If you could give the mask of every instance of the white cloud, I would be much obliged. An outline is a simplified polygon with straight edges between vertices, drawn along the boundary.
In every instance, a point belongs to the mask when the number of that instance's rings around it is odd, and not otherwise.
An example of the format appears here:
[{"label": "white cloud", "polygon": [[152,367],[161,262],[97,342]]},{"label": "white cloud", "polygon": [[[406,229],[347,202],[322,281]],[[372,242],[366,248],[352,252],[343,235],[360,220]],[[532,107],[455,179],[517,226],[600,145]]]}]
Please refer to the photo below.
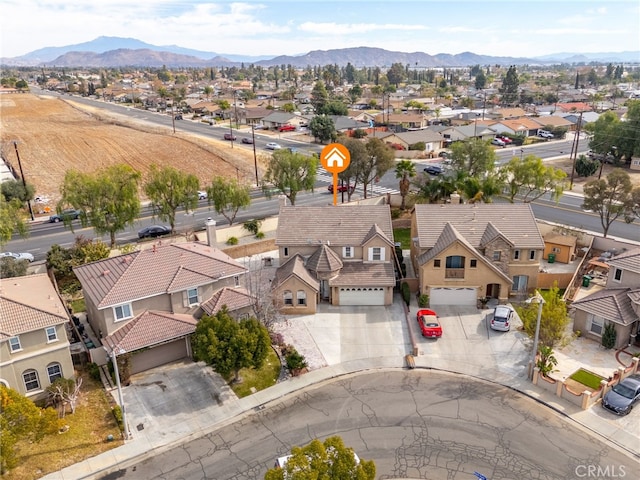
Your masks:
[{"label": "white cloud", "polygon": [[298,27],[299,31],[317,33],[327,35],[336,34],[349,35],[353,34],[366,33],[377,31],[394,31],[427,30],[428,27],[421,25],[397,24],[385,24],[363,23],[346,24],[328,23],[305,22]]}]

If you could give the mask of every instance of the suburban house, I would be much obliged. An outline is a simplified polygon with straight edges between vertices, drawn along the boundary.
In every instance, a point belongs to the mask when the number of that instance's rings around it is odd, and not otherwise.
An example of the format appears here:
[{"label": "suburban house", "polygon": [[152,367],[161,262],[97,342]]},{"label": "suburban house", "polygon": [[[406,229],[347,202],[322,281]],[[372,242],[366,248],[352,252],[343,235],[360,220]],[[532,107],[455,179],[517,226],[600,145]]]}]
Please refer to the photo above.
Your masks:
[{"label": "suburban house", "polygon": [[429,295],[430,305],[464,305],[475,306],[479,298],[488,297],[504,302],[517,295],[524,296],[536,288],[540,262],[544,249],[544,243],[529,204],[416,204],[413,210],[411,232],[411,260],[418,279],[419,293]]},{"label": "suburban house", "polygon": [[634,248],[604,261],[609,267],[605,288],[601,289],[590,295],[573,302],[570,308],[575,309],[573,331],[580,331],[583,336],[600,342],[606,325],[610,323],[614,325],[616,333],[616,339],[614,348],[618,349],[640,340],[640,248]]},{"label": "suburban house", "polygon": [[538,130],[542,128],[539,122],[529,117],[522,117],[522,118],[502,120],[494,123],[490,125],[492,129],[499,133],[507,133],[513,135],[519,135],[527,137],[532,136],[537,136]]},{"label": "suburban house", "polygon": [[37,400],[43,397],[45,389],[58,378],[71,378],[75,377],[66,326],[70,324],[69,314],[46,273],[3,279],[0,288],[0,376],[0,382],[26,396]]},{"label": "suburban house", "polygon": [[276,129],[285,125],[292,125],[299,128],[302,124],[306,124],[307,120],[303,116],[285,112],[283,111],[273,111],[270,114],[262,118],[262,123],[266,129]]},{"label": "suburban house", "polygon": [[314,313],[316,302],[327,302],[333,305],[391,305],[393,298],[393,289],[396,284],[393,234],[390,207],[386,205],[351,205],[347,206],[283,206],[280,210],[275,242],[279,252],[280,263],[272,288],[275,304],[287,313]]},{"label": "suburban house", "polygon": [[435,152],[441,150],[443,147],[444,139],[441,134],[427,129],[422,130],[408,131],[399,133],[389,132],[375,135],[386,143],[391,144],[400,145],[406,150],[408,150],[410,146],[421,142],[425,144],[425,152]]},{"label": "suburban house", "polygon": [[215,313],[219,292],[226,287],[233,288],[240,287],[246,268],[221,251],[206,244],[192,242],[176,244],[155,245],[151,248],[90,263],[74,268],[74,272],[81,283],[86,305],[87,319],[109,353],[115,350],[117,354],[139,352],[132,356],[131,373],[135,373],[182,358],[190,356],[189,336],[194,332],[198,317],[207,312]]}]

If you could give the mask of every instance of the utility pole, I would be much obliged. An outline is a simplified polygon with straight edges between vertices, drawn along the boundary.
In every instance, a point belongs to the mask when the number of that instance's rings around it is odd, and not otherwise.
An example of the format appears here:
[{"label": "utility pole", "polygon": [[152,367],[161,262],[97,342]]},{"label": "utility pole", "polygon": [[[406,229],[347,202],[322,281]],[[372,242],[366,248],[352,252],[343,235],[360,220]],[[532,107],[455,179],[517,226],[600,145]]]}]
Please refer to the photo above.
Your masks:
[{"label": "utility pole", "polygon": [[[15,141],[13,141],[16,154],[20,172],[20,174],[25,191],[25,196],[27,193],[27,186],[20,158],[17,143],[19,142]],[[35,219],[34,216],[33,210],[30,201],[31,200],[27,198],[27,203],[30,215],[32,221]]]},{"label": "utility pole", "polygon": [[256,187],[259,187],[258,169],[257,160],[256,150],[255,139],[255,126],[252,122],[252,141],[253,149],[254,161],[255,173]]},{"label": "utility pole", "polygon": [[578,122],[577,128],[572,147],[570,158],[572,157],[572,168],[570,180],[570,185],[569,190],[572,190],[573,186],[576,162],[579,145],[579,138],[582,126],[582,119],[583,113],[581,110]]}]

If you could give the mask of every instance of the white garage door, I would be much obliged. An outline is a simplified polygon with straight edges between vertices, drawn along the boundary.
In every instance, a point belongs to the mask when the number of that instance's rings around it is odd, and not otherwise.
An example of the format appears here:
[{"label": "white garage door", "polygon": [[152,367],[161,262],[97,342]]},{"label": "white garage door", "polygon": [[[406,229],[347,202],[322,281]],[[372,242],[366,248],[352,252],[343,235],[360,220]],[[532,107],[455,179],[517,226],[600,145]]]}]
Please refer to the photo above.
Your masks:
[{"label": "white garage door", "polygon": [[475,288],[432,288],[430,291],[430,296],[429,301],[430,305],[449,305],[472,306],[476,306],[477,300],[477,292]]},{"label": "white garage door", "polygon": [[165,344],[145,350],[132,356],[131,373],[134,374],[181,359],[187,356],[186,342],[184,338],[170,343]]},{"label": "white garage door", "polygon": [[344,287],[339,288],[339,305],[373,306],[385,304],[385,287],[354,287],[352,288]]}]

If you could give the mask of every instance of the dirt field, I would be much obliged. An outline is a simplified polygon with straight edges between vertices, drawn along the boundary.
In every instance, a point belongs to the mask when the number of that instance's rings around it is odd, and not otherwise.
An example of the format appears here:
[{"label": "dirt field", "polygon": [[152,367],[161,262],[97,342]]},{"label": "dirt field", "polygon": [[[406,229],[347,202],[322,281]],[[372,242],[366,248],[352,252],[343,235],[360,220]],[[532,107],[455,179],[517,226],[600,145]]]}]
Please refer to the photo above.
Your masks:
[{"label": "dirt field", "polygon": [[174,135],[171,129],[129,120],[126,116],[112,115],[103,110],[90,108],[73,102],[72,98],[57,98],[27,94],[9,94],[0,96],[1,141],[3,158],[18,171],[17,157],[13,142],[16,141],[25,179],[36,187],[36,195],[47,196],[55,202],[66,171],[73,168],[87,173],[114,164],[125,163],[146,175],[152,164],[171,165],[186,172],[196,174],[204,186],[216,175],[235,176],[254,184],[255,176],[253,153],[241,148],[231,148],[228,142],[178,132]]}]

